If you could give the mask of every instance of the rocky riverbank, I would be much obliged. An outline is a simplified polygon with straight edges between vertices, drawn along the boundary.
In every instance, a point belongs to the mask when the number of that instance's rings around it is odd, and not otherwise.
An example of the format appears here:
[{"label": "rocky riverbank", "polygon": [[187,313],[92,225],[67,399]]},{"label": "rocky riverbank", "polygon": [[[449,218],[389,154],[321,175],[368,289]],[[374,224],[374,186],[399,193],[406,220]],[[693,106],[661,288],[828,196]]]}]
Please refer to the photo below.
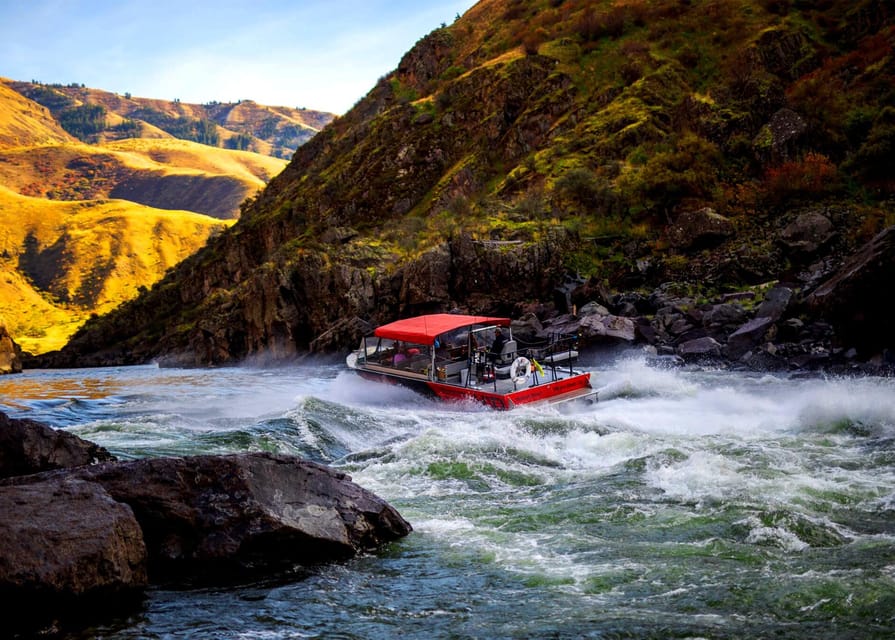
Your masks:
[{"label": "rocky riverbank", "polygon": [[289,456],[262,453],[116,461],[104,448],[29,420],[16,420],[0,415],[0,587],[7,614],[3,626],[11,633],[51,634],[77,621],[111,616],[138,602],[145,588],[153,583],[216,583],[275,573],[288,573],[371,550],[408,534],[412,527],[389,504],[352,482],[350,477],[328,467]]},{"label": "rocky riverbank", "polygon": [[776,281],[767,285],[721,295],[713,299],[700,299],[691,292],[697,289],[684,283],[668,283],[648,294],[607,292],[598,282],[569,282],[557,291],[557,307],[566,312],[545,317],[542,309],[533,309],[514,323],[514,332],[523,338],[538,339],[550,333],[576,333],[584,346],[620,343],[643,348],[649,354],[668,357],[681,362],[695,362],[756,371],[823,371],[834,374],[895,375],[895,342],[891,330],[891,306],[884,293],[895,274],[895,227],[888,227],[831,273],[819,273],[815,283]]}]

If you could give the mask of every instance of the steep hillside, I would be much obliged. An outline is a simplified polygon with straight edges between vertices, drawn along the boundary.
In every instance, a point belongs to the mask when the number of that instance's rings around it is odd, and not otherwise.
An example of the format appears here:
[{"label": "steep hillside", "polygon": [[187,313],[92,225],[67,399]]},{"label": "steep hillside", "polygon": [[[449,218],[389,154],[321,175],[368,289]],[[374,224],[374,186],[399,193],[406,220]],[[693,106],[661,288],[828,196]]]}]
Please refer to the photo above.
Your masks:
[{"label": "steep hillside", "polygon": [[222,232],[228,224],[189,211],[162,211],[119,200],[82,202],[54,202],[18,195],[0,186],[0,314],[6,318],[10,332],[25,350],[34,353],[60,348],[89,315],[109,311],[160,279],[166,271],[204,245],[210,235]]},{"label": "steep hillside", "polygon": [[60,144],[75,141],[72,137],[59,125],[48,110],[25,98],[0,81],[0,148],[19,147],[28,147],[49,144]]},{"label": "steep hillside", "polygon": [[116,94],[77,85],[46,85],[38,83],[5,80],[8,86],[33,101],[47,107],[69,132],[86,142],[98,143],[129,138],[171,137],[229,149],[246,150],[279,158],[289,158],[296,148],[308,140],[333,119],[333,114],[299,108],[265,106],[250,100],[244,100],[237,103],[210,103],[202,105]]},{"label": "steep hillside", "polygon": [[[572,277],[606,291],[645,290],[670,282],[697,298],[783,280],[807,294],[857,247],[895,220],[891,205],[895,140],[895,32],[891,7],[881,0],[848,3],[747,0],[483,0],[455,23],[424,37],[358,105],[297,151],[291,163],[244,211],[240,222],[142,296],[108,317],[92,321],[71,342],[58,362],[140,361],[161,356],[195,364],[231,361],[263,352],[277,358],[310,349],[350,346],[365,326],[408,313],[459,308],[483,313],[560,312],[554,293]],[[808,220],[825,230],[808,249],[794,240],[793,226]],[[691,228],[696,212],[714,228]]]}]

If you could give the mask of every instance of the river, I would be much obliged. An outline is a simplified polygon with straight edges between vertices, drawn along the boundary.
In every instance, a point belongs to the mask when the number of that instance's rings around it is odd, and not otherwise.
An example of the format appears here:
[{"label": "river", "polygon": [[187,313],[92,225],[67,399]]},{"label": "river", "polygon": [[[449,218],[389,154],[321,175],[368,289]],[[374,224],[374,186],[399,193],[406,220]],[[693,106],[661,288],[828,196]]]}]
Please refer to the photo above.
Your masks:
[{"label": "river", "polygon": [[294,454],[336,466],[397,508],[414,527],[413,534],[376,553],[307,573],[223,588],[151,588],[139,612],[68,638],[352,639],[513,638],[895,638],[895,380],[879,378],[812,378],[650,367],[641,357],[623,357],[585,363],[601,393],[598,404],[552,408],[523,408],[504,413],[471,406],[437,404],[403,389],[360,380],[339,364],[186,370],[139,367],[27,372],[0,378],[0,410],[47,423],[103,445],[121,458],[265,450]]}]

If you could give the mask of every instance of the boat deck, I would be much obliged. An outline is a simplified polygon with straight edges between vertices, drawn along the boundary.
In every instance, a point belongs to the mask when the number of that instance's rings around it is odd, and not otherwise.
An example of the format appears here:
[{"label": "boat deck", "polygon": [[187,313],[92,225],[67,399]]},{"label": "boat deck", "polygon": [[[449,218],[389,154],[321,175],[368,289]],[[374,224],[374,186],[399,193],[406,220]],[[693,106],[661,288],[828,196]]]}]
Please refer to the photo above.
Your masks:
[{"label": "boat deck", "polygon": [[437,380],[439,383],[491,393],[504,395],[553,382],[566,379],[581,374],[577,371],[571,372],[568,367],[559,368],[545,367],[543,375],[533,369],[531,375],[521,382],[515,382],[509,377],[499,375],[483,376],[474,376],[467,380],[466,371]]}]

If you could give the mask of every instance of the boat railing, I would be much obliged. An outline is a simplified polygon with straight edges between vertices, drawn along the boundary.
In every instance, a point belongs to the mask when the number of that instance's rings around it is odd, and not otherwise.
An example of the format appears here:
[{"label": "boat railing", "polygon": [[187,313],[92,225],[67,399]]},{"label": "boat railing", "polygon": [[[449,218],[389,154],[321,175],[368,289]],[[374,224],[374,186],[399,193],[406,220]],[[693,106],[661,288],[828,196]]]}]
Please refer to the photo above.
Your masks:
[{"label": "boat railing", "polygon": [[556,379],[558,374],[566,372],[571,376],[575,373],[573,367],[578,358],[578,335],[572,334],[553,333],[549,335],[547,339],[538,343],[528,344],[524,355],[534,360],[544,368],[550,371],[554,380]]}]

